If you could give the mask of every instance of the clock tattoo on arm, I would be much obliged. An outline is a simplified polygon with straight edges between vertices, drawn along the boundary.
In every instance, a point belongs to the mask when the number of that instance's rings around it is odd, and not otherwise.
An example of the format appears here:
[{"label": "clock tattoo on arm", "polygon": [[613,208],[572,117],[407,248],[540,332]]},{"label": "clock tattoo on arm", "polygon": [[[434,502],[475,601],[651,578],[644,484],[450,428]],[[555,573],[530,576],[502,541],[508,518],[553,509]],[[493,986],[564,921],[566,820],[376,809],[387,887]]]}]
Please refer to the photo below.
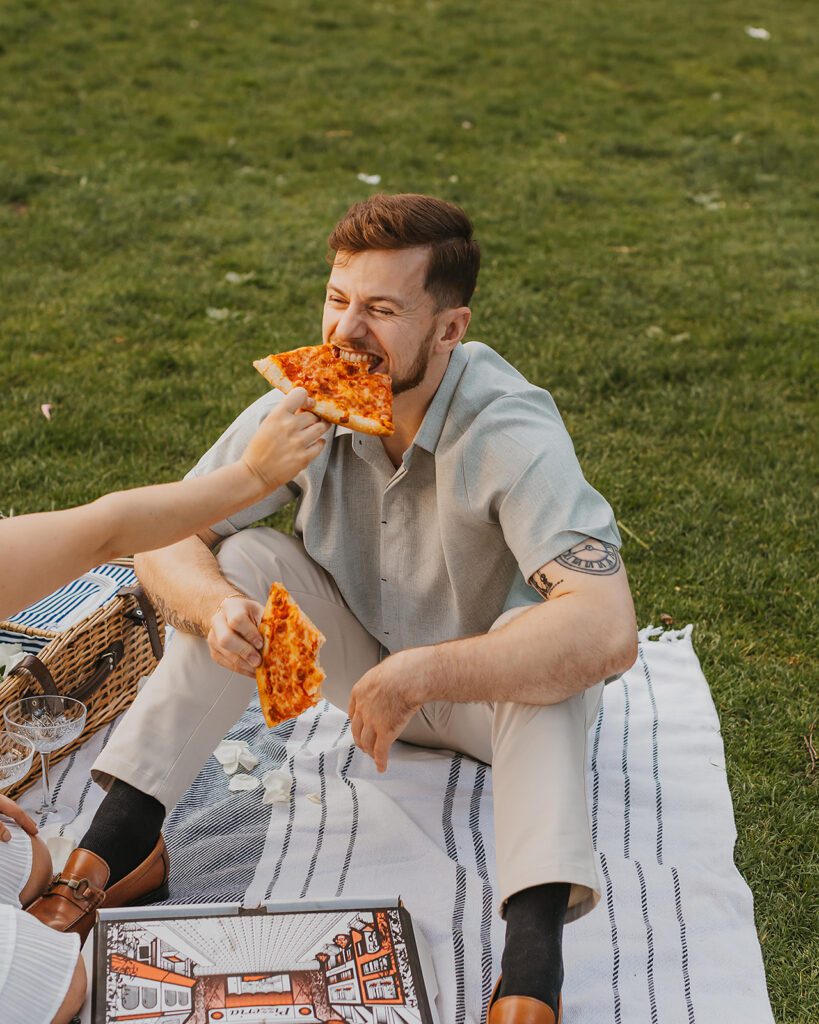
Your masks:
[{"label": "clock tattoo on arm", "polygon": [[557,557],[555,563],[565,568],[581,572],[597,575],[613,575],[620,569],[621,561],[618,550],[614,545],[594,539],[587,538]]}]

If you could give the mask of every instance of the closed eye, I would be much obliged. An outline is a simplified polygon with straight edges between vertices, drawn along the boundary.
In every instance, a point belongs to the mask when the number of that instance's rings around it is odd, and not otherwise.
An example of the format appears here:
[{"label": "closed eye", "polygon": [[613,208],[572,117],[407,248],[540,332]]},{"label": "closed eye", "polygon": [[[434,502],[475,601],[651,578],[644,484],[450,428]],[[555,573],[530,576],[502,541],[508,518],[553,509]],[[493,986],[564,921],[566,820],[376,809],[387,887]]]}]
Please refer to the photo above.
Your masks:
[{"label": "closed eye", "polygon": [[390,309],[386,308],[378,307],[371,307],[373,312],[377,314],[386,316],[390,316],[394,315],[394,311]]}]

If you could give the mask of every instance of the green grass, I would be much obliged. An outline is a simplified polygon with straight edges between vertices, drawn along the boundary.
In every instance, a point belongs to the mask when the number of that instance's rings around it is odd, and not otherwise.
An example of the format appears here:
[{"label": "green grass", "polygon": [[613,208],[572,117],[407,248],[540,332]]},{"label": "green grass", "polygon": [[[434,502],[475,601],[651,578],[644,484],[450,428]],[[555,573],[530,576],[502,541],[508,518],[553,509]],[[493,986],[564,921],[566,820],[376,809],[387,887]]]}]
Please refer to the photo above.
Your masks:
[{"label": "green grass", "polygon": [[[386,191],[424,190],[461,202],[474,217],[485,257],[470,336],[487,341],[557,397],[589,478],[609,497],[626,529],[624,548],[642,624],[666,614],[696,625],[695,639],[721,717],[738,826],[737,863],[752,887],[776,1020],[809,1021],[819,998],[816,915],[817,783],[802,740],[817,715],[815,590],[817,158],[815,107],[819,54],[813,5],[790,0],[754,4],[544,2],[294,2],[102,4],[96,0],[6,3],[0,21],[0,218],[3,384],[1,510],[20,513],[81,502],[112,488],[178,477],[264,385],[249,365],[251,358],[318,338],[326,235],[348,204],[374,190],[356,180],[358,172],[379,173]],[[750,22],[770,29],[770,42],[752,40],[742,30]],[[228,270],[255,275],[241,285],[225,282]],[[222,322],[206,317],[210,307],[231,311]],[[42,401],[55,407],[50,424],[39,413]]]}]

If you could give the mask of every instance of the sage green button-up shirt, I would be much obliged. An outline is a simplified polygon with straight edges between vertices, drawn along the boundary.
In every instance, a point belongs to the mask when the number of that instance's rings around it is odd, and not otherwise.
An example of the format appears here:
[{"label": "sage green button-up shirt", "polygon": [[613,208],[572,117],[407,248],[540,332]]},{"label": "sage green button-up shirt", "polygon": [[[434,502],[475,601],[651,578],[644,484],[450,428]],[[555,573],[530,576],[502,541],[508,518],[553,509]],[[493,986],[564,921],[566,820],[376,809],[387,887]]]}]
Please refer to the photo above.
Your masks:
[{"label": "sage green button-up shirt", "polygon": [[[536,570],[587,536],[619,546],[620,538],[610,505],[584,478],[568,434],[549,393],[530,383],[490,347],[473,341],[457,347],[414,440],[396,471],[378,438],[337,426],[330,430],[322,453],[298,476],[258,504],[211,527],[225,538],[296,499],[295,529],[309,555],[332,576],[353,614],[389,652],[485,632],[505,609],[542,600],[526,582]],[[237,459],[256,428],[282,395],[273,389],[243,412],[188,475],[200,475]]]}]

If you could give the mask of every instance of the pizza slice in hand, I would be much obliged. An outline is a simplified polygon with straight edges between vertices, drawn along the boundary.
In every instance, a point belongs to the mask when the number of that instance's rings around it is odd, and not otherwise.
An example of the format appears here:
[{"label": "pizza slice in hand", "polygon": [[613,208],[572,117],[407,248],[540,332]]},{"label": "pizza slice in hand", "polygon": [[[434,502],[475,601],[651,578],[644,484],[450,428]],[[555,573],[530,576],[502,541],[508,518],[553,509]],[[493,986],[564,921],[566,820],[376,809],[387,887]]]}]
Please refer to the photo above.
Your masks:
[{"label": "pizza slice in hand", "polygon": [[271,728],[300,714],[317,703],[321,697],[320,687],[325,675],[318,662],[318,651],[326,638],[299,607],[282,584],[274,582],[271,586],[259,629],[263,639],[260,664],[255,673],[262,711],[267,725]]},{"label": "pizza slice in hand", "polygon": [[392,419],[392,384],[388,373],[370,373],[366,359],[356,363],[347,362],[336,355],[332,345],[323,344],[298,348],[288,352],[270,355],[254,362],[254,366],[271,385],[286,393],[296,386],[302,386],[315,401],[315,405],[311,410],[319,417],[332,423],[348,426],[355,431],[375,435],[390,435],[395,431]]}]

